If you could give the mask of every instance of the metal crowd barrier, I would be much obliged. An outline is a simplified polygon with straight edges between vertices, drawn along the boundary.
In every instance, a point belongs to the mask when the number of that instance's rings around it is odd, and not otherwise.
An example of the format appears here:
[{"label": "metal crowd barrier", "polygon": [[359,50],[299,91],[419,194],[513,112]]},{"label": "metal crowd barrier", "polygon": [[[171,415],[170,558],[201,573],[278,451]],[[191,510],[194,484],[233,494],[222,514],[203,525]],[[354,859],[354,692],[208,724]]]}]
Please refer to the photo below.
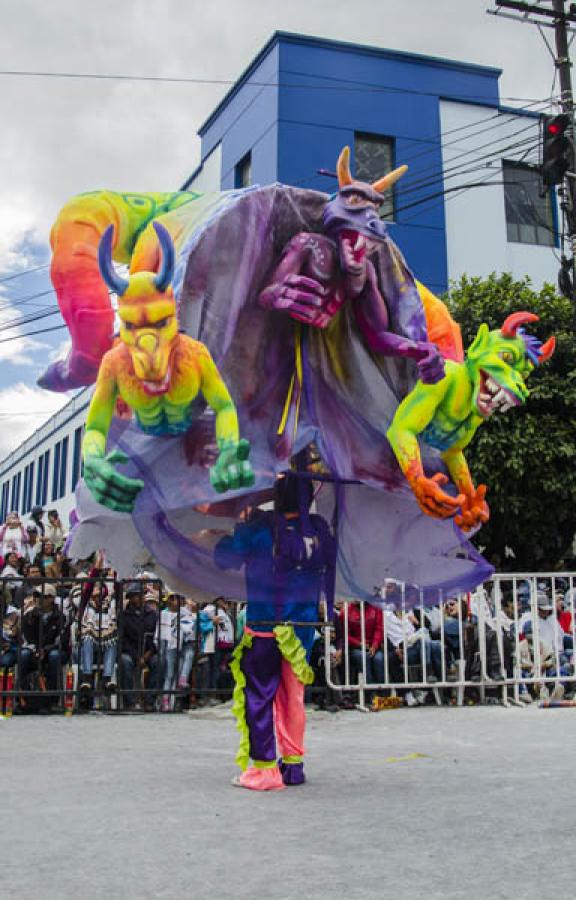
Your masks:
[{"label": "metal crowd barrier", "polygon": [[[325,623],[323,638],[318,640],[316,667],[320,683],[309,694],[323,702],[325,695],[347,700],[362,710],[390,695],[402,702],[447,701],[462,705],[468,698],[507,705],[576,691],[573,649],[576,637],[576,575],[572,573],[531,573],[498,574],[472,594],[458,597],[439,595],[437,605],[426,608],[417,588],[389,581],[377,607],[354,601],[337,602],[334,621]],[[164,598],[162,582],[150,578],[141,581],[146,603],[155,603],[158,614],[152,631],[142,633],[134,666],[122,659],[123,633],[126,626],[126,587],[130,582],[99,575],[91,580],[107,589],[116,609],[117,629],[111,679],[104,679],[105,648],[95,641],[89,683],[82,669],[82,604],[87,602],[86,578],[26,580],[0,577],[0,620],[3,628],[0,644],[0,714],[10,715],[15,709],[39,710],[52,706],[67,714],[87,708],[116,712],[139,710],[175,710],[183,702],[230,697],[231,678],[222,676],[225,685],[215,686],[214,667],[220,664],[220,654],[203,654],[198,617],[192,647],[184,645],[184,606],[177,604],[171,654],[159,616]],[[178,684],[186,651],[194,656],[185,687]],[[561,593],[564,608],[567,630],[562,630],[557,618],[556,595]],[[15,614],[8,612],[15,601],[20,607],[20,631],[10,634]],[[24,620],[31,609],[36,609],[34,641]],[[377,645],[370,641],[375,622],[379,624]],[[236,604],[229,611],[236,632]],[[48,599],[53,584],[57,595],[54,601]],[[103,612],[97,616],[101,633]]]},{"label": "metal crowd barrier", "polygon": [[[381,607],[378,646],[371,643],[369,630],[374,631],[374,607],[359,601],[337,601],[334,620],[324,629],[324,656],[326,685],[337,695],[352,695],[359,709],[368,709],[371,700],[376,708],[382,694],[402,697],[411,705],[427,701],[429,693],[439,705],[445,699],[462,706],[467,696],[477,701],[519,705],[537,699],[561,699],[576,689],[576,675],[574,666],[576,583],[575,573],[529,573],[497,574],[472,594],[456,596],[439,595],[437,605],[426,608],[419,591],[410,585],[390,582],[379,599]],[[562,602],[568,629],[563,630],[558,619],[557,600]]]},{"label": "metal crowd barrier", "polygon": [[[178,700],[231,695],[231,684],[218,688],[209,684],[216,679],[210,670],[219,662],[221,655],[215,646],[213,655],[203,654],[201,646],[200,609],[196,609],[195,627],[188,615],[188,641],[185,632],[184,597],[176,606],[174,620],[170,626],[160,618],[165,595],[162,581],[150,578],[122,580],[100,574],[94,577],[25,579],[14,577],[0,578],[0,714],[11,715],[15,711],[59,710],[66,713],[92,709],[117,712],[140,710],[173,711]],[[115,625],[110,641],[92,640],[92,652],[84,656],[88,639],[83,636],[84,616],[95,585],[106,592]],[[140,583],[143,603],[156,614],[148,614],[151,628],[141,627],[136,644],[132,642],[130,655],[123,635],[129,624],[126,588]],[[102,636],[106,613],[101,604],[93,620],[98,635]],[[178,684],[186,656],[188,661],[185,687]],[[231,617],[236,630],[235,608]]]}]

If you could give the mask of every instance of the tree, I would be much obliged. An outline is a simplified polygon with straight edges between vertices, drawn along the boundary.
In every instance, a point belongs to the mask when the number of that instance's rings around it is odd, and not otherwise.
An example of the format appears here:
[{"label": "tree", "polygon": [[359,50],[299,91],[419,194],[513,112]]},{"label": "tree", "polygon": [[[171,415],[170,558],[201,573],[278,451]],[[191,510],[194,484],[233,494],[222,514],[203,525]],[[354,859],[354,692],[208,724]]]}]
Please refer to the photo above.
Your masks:
[{"label": "tree", "polygon": [[[516,282],[509,274],[497,276],[493,274],[487,279],[464,277],[452,286],[445,300],[462,329],[465,348],[469,346],[482,322],[486,322],[490,328],[498,328],[510,313],[522,310],[536,313],[541,320],[528,328],[542,340],[553,334],[557,340],[556,352],[550,361],[532,373],[529,379],[530,396],[526,405],[503,415],[496,413],[479,429],[466,454],[475,482],[487,484],[491,518],[473,540],[493,562],[499,557],[498,568],[519,571],[542,571],[555,569],[569,557],[576,529],[576,358],[575,310],[570,300],[559,296],[549,284],[536,293],[528,278]],[[515,559],[505,559],[505,547],[513,549]]]}]

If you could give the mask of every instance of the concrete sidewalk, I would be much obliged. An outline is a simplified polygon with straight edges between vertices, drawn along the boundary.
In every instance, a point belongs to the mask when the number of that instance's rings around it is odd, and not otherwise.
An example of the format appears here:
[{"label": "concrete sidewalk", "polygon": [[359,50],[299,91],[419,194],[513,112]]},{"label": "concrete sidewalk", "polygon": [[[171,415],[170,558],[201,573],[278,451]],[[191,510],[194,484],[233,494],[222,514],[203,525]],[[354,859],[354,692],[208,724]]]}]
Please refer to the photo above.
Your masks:
[{"label": "concrete sidewalk", "polygon": [[307,785],[277,793],[256,795],[230,786],[237,735],[231,718],[219,710],[196,717],[182,715],[29,717],[0,722],[1,900],[201,900],[205,898],[267,900],[394,898],[400,900],[527,900],[574,895],[573,855],[576,830],[574,795],[576,716],[574,709],[426,708],[378,713],[312,713],[309,719]]}]

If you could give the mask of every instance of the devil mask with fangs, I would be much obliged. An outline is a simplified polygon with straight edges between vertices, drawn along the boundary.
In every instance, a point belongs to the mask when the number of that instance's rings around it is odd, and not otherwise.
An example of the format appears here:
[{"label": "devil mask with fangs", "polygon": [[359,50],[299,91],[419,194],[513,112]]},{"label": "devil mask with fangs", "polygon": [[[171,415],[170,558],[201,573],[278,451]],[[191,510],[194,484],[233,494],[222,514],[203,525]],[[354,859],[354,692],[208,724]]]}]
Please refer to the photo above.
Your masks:
[{"label": "devil mask with fangs", "polygon": [[345,147],[340,154],[337,165],[339,191],[326,205],[323,217],[323,223],[326,233],[338,243],[341,266],[345,271],[349,269],[351,264],[358,263],[379,242],[386,241],[388,234],[386,225],[377,212],[384,201],[383,192],[391,187],[407,170],[406,164],[397,168],[372,184],[356,180],[351,176],[349,160],[349,148]]}]

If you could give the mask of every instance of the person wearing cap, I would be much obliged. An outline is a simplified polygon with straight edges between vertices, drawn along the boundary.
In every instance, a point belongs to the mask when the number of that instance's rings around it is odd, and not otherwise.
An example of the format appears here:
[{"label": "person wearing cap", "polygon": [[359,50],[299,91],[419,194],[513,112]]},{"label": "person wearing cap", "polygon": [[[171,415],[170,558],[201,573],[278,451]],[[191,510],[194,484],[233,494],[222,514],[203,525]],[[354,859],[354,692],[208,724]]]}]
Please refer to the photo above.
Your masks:
[{"label": "person wearing cap", "polygon": [[43,520],[44,513],[45,511],[42,506],[34,506],[31,511],[31,515],[30,516],[31,520],[30,524],[36,527],[40,538],[43,538],[45,533],[45,526]]},{"label": "person wearing cap", "polygon": [[41,674],[45,676],[48,690],[55,690],[62,685],[61,668],[68,661],[70,641],[70,624],[57,605],[57,593],[55,585],[43,583],[34,590],[31,598],[26,598],[22,615],[22,632],[26,647],[31,653],[21,663],[21,676],[37,666]]},{"label": "person wearing cap", "polygon": [[525,625],[530,621],[533,634],[537,626],[539,640],[550,647],[553,652],[562,653],[564,648],[563,631],[554,613],[555,608],[552,599],[543,591],[538,590],[536,596],[537,623],[534,622],[534,616],[532,610],[525,613],[520,620],[519,626],[521,633],[525,633]]},{"label": "person wearing cap", "polygon": [[[135,581],[128,584],[125,590],[126,605],[122,617],[121,656],[120,661],[122,676],[122,687],[126,690],[132,692],[136,689],[136,670],[142,674],[144,670],[150,670],[149,687],[154,685],[156,673],[156,645],[154,640],[157,628],[158,614],[151,604],[145,604],[145,594],[146,586],[143,581]],[[126,709],[135,706],[135,693],[129,693],[124,696],[123,702]],[[153,708],[153,704],[146,700],[145,705],[146,709]]]}]

